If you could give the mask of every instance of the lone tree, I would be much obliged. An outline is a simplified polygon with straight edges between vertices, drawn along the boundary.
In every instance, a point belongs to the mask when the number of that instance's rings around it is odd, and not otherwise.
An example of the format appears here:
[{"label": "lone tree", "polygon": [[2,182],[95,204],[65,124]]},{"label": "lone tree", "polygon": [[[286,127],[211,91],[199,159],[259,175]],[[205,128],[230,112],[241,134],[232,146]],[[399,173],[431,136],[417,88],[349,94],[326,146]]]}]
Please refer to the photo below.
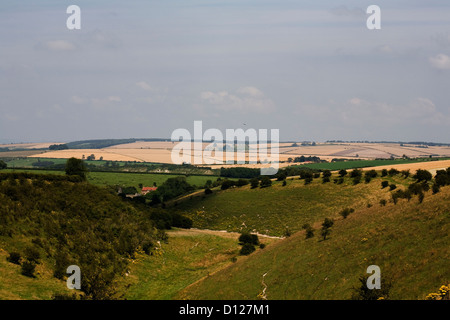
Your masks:
[{"label": "lone tree", "polygon": [[326,240],[327,236],[329,235],[331,231],[331,227],[333,226],[334,222],[332,219],[326,218],[322,224],[321,234],[323,238],[323,240]]},{"label": "lone tree", "polygon": [[79,176],[84,180],[86,180],[86,177],[87,169],[83,161],[83,160],[72,157],[67,160],[66,165],[65,171],[66,175],[75,175]]},{"label": "lone tree", "polygon": [[340,169],[338,173],[340,177],[342,177],[346,176],[348,172],[346,172],[348,171],[344,169]]},{"label": "lone tree", "polygon": [[262,188],[269,187],[273,184],[272,183],[271,179],[267,176],[263,176],[261,179],[260,186]]}]

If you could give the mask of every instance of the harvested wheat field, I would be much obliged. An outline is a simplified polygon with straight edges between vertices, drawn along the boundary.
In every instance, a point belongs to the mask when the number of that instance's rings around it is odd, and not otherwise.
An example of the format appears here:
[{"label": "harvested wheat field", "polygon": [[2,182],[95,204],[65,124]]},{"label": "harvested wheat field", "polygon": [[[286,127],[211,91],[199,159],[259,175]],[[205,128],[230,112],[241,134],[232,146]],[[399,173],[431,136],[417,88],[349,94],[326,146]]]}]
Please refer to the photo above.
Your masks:
[{"label": "harvested wheat field", "polygon": [[416,163],[403,164],[382,166],[372,167],[363,168],[363,170],[373,170],[371,169],[380,170],[386,169],[388,170],[392,168],[399,170],[399,171],[404,170],[409,170],[412,172],[410,173],[415,173],[416,170],[420,169],[427,170],[435,174],[437,170],[445,169],[449,167],[450,167],[450,160],[443,160],[439,161],[432,161]]}]

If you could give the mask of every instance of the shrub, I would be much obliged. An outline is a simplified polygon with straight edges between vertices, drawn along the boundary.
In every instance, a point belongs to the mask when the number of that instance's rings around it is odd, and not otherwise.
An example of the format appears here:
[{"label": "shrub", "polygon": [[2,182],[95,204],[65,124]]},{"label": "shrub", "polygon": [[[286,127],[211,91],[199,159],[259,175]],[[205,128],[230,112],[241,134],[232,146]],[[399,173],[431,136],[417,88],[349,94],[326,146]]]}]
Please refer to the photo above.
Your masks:
[{"label": "shrub", "polygon": [[206,195],[214,193],[213,192],[210,188],[206,188],[204,192]]},{"label": "shrub", "polygon": [[270,187],[272,184],[272,180],[267,176],[263,176],[261,179],[260,186],[261,188]]},{"label": "shrub", "polygon": [[384,177],[388,175],[388,170],[386,169],[382,169],[381,173],[381,177]]},{"label": "shrub", "polygon": [[391,191],[396,189],[398,187],[394,184],[390,184],[392,185],[389,185],[389,187]]},{"label": "shrub", "polygon": [[382,181],[381,184],[382,188],[385,188],[389,186],[389,182],[387,181]]},{"label": "shrub", "polygon": [[250,180],[251,188],[253,189],[258,187],[259,186],[259,182],[258,178],[253,178]]},{"label": "shrub", "polygon": [[259,245],[259,240],[257,235],[255,234],[246,233],[242,233],[239,238],[239,240],[238,238],[239,244],[243,245],[248,243],[249,244],[255,245]]},{"label": "shrub", "polygon": [[306,234],[305,232],[305,238],[308,239],[313,237],[314,235],[314,230],[310,224],[305,224],[301,227],[305,230]]},{"label": "shrub", "polygon": [[333,219],[325,218],[324,222],[322,224],[321,234],[323,238],[323,240],[326,240],[327,236],[330,234],[331,230],[330,230],[334,223]]},{"label": "shrub", "polygon": [[381,277],[381,289],[369,289],[367,286],[367,280],[369,277],[369,275],[359,277],[360,286],[356,288],[353,288],[353,293],[351,299],[354,300],[372,300],[389,299],[389,295],[392,284],[390,281],[386,281],[384,277]]},{"label": "shrub", "polygon": [[323,174],[324,179],[326,177],[331,177],[332,174],[330,170],[326,169],[325,171],[324,169],[322,176]]},{"label": "shrub", "polygon": [[362,177],[362,170],[358,169],[353,169],[350,174],[350,176],[351,178]]},{"label": "shrub", "polygon": [[440,190],[440,186],[436,183],[435,182],[432,186],[432,193],[435,194],[439,192]]},{"label": "shrub", "polygon": [[344,169],[340,169],[338,173],[340,177],[343,177],[347,175],[347,171]]},{"label": "shrub", "polygon": [[21,256],[20,253],[16,252],[10,252],[9,256],[7,257],[7,261],[8,261],[14,264],[20,265]]},{"label": "shrub", "polygon": [[425,196],[423,192],[419,193],[418,197],[419,203],[422,203],[424,199]]},{"label": "shrub", "polygon": [[328,177],[323,177],[322,181],[323,183],[327,183],[330,182],[330,177],[326,176]]},{"label": "shrub", "polygon": [[34,278],[35,276],[34,271],[35,273],[35,270],[36,264],[28,260],[23,262],[22,267],[21,274],[25,276]]},{"label": "shrub", "polygon": [[391,168],[388,172],[389,176],[392,176],[396,175],[400,173],[399,170],[395,169],[396,168]]},{"label": "shrub", "polygon": [[254,245],[249,243],[245,243],[242,247],[240,251],[240,255],[248,255],[255,251],[255,249]]},{"label": "shrub", "polygon": [[27,247],[25,250],[25,258],[30,262],[36,263],[37,264],[39,263],[40,255],[39,251],[34,247]]},{"label": "shrub", "polygon": [[413,177],[415,179],[419,182],[424,181],[430,181],[432,178],[432,174],[427,170],[418,169]]},{"label": "shrub", "polygon": [[354,209],[352,208],[346,208],[342,210],[339,214],[345,219],[349,214],[354,212]]},{"label": "shrub", "polygon": [[383,200],[380,200],[380,204],[381,206],[385,206],[387,202],[385,199],[381,199]]}]

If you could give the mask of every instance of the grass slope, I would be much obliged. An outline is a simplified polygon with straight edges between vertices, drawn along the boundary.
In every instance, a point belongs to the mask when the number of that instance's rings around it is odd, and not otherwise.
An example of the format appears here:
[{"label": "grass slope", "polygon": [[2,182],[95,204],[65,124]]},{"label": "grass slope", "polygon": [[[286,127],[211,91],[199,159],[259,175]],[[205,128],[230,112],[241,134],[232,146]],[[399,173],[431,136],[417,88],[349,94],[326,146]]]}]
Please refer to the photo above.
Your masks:
[{"label": "grass slope", "polygon": [[219,272],[185,289],[175,298],[182,299],[256,299],[263,288],[262,276],[267,273],[264,279],[267,286],[267,299],[349,299],[352,294],[352,288],[359,285],[358,278],[364,275],[368,266],[374,264],[381,268],[381,276],[393,281],[390,299],[424,299],[427,294],[434,291],[450,280],[450,187],[444,187],[439,194],[432,195],[429,191],[420,205],[416,196],[410,202],[401,199],[397,205],[390,203],[384,207],[377,205],[371,207],[357,210],[345,219],[336,220],[329,239],[321,241],[318,230],[313,238],[305,239],[304,231],[297,233],[249,256]]},{"label": "grass slope", "polygon": [[130,268],[130,274],[123,283],[123,287],[128,287],[125,298],[129,300],[138,300],[143,299],[147,300],[172,299],[178,292],[194,282],[224,266],[231,264],[231,257],[238,255],[239,245],[237,239],[233,239],[210,235],[172,236],[170,232],[168,243],[162,243],[160,249],[156,251],[154,255],[150,257],[142,255],[138,259]]},{"label": "grass slope", "polygon": [[248,186],[223,191],[202,197],[196,197],[179,203],[175,208],[193,220],[195,228],[200,228],[234,231],[240,232],[241,230],[246,229],[269,235],[280,236],[284,235],[287,226],[293,232],[301,230],[302,225],[306,223],[313,223],[326,217],[338,216],[339,211],[346,207],[352,207],[356,209],[364,208],[369,204],[378,204],[380,199],[390,199],[389,188],[381,189],[381,180],[387,180],[400,186],[410,183],[412,179],[404,179],[399,176],[393,177],[379,177],[374,179],[369,183],[362,182],[354,186],[350,178],[346,178],[343,184],[337,185],[332,182],[323,184],[321,179],[315,179],[311,184],[304,186],[304,180],[287,180],[287,185],[283,187],[281,182],[274,182],[273,186],[266,188],[260,188],[252,189]]}]

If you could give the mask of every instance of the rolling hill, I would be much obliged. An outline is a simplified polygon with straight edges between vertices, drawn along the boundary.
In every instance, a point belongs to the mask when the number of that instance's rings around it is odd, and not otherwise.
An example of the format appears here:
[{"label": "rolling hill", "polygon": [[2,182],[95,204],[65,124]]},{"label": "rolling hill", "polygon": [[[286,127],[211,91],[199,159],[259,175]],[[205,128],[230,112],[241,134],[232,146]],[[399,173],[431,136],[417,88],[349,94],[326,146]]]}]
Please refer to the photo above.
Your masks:
[{"label": "rolling hill", "polygon": [[314,237],[306,239],[304,231],[298,232],[290,237],[267,246],[264,250],[260,250],[224,269],[187,287],[177,295],[177,299],[256,299],[266,285],[267,299],[351,299],[354,289],[359,286],[359,277],[364,276],[369,265],[378,265],[381,269],[381,278],[392,282],[389,299],[424,299],[428,293],[433,292],[442,285],[447,284],[450,278],[450,207],[450,187],[446,186],[437,194],[427,193],[423,202],[419,203],[417,197],[410,200],[402,199],[397,204],[389,203],[385,206],[375,205],[369,208],[359,208],[345,219],[337,217],[330,236],[326,241],[320,237],[317,223]]}]

